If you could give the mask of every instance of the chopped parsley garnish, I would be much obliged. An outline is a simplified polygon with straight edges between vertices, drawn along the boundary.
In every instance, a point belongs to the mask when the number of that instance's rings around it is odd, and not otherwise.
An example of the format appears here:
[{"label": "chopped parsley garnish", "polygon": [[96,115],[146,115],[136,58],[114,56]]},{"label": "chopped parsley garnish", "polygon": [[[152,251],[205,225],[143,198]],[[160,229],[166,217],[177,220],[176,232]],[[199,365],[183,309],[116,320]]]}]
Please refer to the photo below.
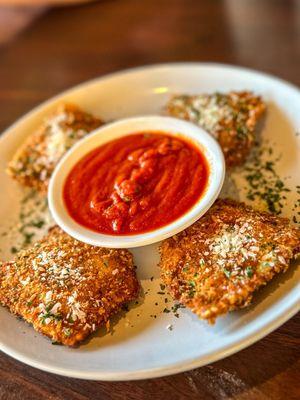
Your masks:
[{"label": "chopped parsley garnish", "polygon": [[31,244],[32,241],[32,237],[33,238],[35,234],[31,232],[32,233],[26,232],[25,231],[23,235],[24,237],[24,245]]},{"label": "chopped parsley garnish", "polygon": [[42,220],[32,221],[30,225],[33,227],[35,227],[39,229],[43,227],[45,225],[45,221],[41,219]]},{"label": "chopped parsley garnish", "polygon": [[271,267],[271,266],[270,262],[262,262],[261,265],[263,267]]},{"label": "chopped parsley garnish", "polygon": [[67,337],[71,336],[72,330],[69,328],[64,328],[64,330],[63,331],[65,336]]},{"label": "chopped parsley garnish", "polygon": [[280,214],[284,205],[284,201],[286,200],[286,193],[291,191],[280,178],[276,170],[276,163],[280,158],[274,158],[271,160],[265,160],[266,153],[270,157],[273,152],[272,148],[262,147],[261,146],[254,148],[252,158],[246,164],[244,171],[246,171],[245,178],[248,183],[247,191],[246,195],[247,199],[253,202],[259,200],[263,203],[268,211],[276,214]]},{"label": "chopped parsley garnish", "polygon": [[252,267],[248,266],[245,270],[246,275],[249,279],[250,278],[253,276],[253,271]]},{"label": "chopped parsley garnish", "polygon": [[172,310],[175,314],[175,315],[177,314],[178,315],[177,313],[178,309],[182,308],[186,308],[185,307],[184,305],[180,303],[177,303],[172,306]]},{"label": "chopped parsley garnish", "polygon": [[49,319],[55,320],[58,321],[62,320],[62,316],[59,314],[52,314],[49,310],[48,312],[46,307],[46,313],[43,314],[40,318],[42,322],[43,326],[44,325],[46,324],[46,320]]},{"label": "chopped parsley garnish", "polygon": [[229,278],[230,278],[231,274],[231,271],[230,271],[225,268],[224,267],[223,271],[226,277]]}]

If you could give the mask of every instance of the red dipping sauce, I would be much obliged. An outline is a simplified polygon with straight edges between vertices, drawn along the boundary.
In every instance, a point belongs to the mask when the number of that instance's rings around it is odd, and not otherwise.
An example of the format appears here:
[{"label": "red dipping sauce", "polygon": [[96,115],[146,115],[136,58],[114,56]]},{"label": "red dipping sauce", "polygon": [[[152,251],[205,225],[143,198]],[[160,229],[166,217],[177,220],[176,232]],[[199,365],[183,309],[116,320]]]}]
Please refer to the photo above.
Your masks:
[{"label": "red dipping sauce", "polygon": [[207,186],[209,173],[209,168],[207,160],[198,148],[186,140],[179,137],[175,137],[162,132],[144,132],[125,136],[107,143],[93,150],[86,155],[73,167],[64,184],[63,194],[66,207],[71,217],[80,224],[96,232],[113,235],[142,233],[155,230],[173,222],[187,212],[199,199],[203,194]]}]

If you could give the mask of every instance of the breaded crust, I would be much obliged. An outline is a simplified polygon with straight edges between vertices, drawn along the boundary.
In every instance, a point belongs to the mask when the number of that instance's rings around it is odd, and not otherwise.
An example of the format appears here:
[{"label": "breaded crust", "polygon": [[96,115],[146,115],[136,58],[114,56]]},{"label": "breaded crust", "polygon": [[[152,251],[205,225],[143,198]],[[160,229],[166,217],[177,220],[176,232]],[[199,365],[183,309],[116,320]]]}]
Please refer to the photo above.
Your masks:
[{"label": "breaded crust", "polygon": [[210,210],[199,220],[189,228],[162,243],[160,249],[161,256],[160,265],[162,278],[174,298],[188,307],[201,318],[213,323],[217,317],[230,311],[247,306],[251,301],[254,291],[272,279],[275,274],[286,271],[292,258],[296,257],[300,251],[300,229],[291,226],[288,220],[266,213],[260,213],[245,205],[231,200],[218,200]]},{"label": "breaded crust", "polygon": [[103,124],[101,120],[81,110],[76,106],[69,104],[61,104],[53,114],[49,116],[39,128],[31,134],[17,152],[9,163],[7,173],[23,185],[35,188],[40,191],[45,192],[47,189],[48,183],[54,169],[58,162],[68,149],[80,139],[90,132]]},{"label": "breaded crust", "polygon": [[251,92],[242,92],[216,93],[191,96],[185,95],[177,95],[171,98],[166,107],[166,112],[170,115],[178,118],[185,119],[197,124],[206,130],[217,139],[220,144],[224,154],[227,166],[231,167],[242,164],[248,155],[254,142],[254,132],[258,121],[265,111],[266,107],[260,96],[254,96]]},{"label": "breaded crust", "polygon": [[42,240],[38,242],[30,249],[21,251],[17,256],[15,261],[0,264],[0,303],[8,307],[11,312],[22,317],[38,331],[55,341],[66,345],[73,346],[79,343],[100,326],[109,322],[109,318],[120,310],[122,305],[138,297],[139,286],[136,276],[131,253],[127,250],[111,249],[92,246],[76,241],[65,233],[59,228],[55,226]]}]

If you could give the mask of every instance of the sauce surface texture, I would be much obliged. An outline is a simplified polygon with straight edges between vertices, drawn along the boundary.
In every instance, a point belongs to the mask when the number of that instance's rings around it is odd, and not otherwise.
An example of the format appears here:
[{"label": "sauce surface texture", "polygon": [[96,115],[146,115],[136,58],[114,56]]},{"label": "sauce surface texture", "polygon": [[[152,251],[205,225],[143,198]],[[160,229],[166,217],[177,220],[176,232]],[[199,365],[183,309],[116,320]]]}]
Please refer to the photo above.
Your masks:
[{"label": "sauce surface texture", "polygon": [[63,193],[65,203],[70,216],[80,224],[96,232],[115,235],[124,234],[135,234],[151,231],[171,223],[187,212],[203,194],[207,185],[209,173],[208,163],[201,151],[186,140],[160,132],[144,132],[125,136],[107,143],[93,150],[83,157],[73,168],[65,181]]}]

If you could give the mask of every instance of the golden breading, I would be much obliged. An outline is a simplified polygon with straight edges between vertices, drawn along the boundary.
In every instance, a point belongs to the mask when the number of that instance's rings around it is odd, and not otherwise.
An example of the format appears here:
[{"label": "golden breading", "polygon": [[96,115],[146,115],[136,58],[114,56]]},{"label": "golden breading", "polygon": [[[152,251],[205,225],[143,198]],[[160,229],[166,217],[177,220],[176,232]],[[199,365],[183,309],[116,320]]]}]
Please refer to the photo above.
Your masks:
[{"label": "golden breading", "polygon": [[255,128],[260,117],[264,114],[266,107],[260,96],[255,96],[250,92],[229,92],[228,94],[218,93],[189,96],[187,95],[178,95],[171,98],[166,107],[167,113],[172,116],[188,120],[199,125],[217,139],[223,151],[226,161],[226,165],[230,167],[242,164],[248,155],[254,142],[254,134]]},{"label": "golden breading", "polygon": [[10,311],[22,317],[38,331],[55,341],[70,346],[76,345],[103,324],[109,323],[109,318],[120,310],[122,305],[138,297],[139,286],[136,276],[131,253],[127,250],[111,249],[92,246],[76,241],[65,233],[60,228],[55,227],[40,241],[31,248],[20,252],[15,261],[0,264],[0,303],[8,307]]},{"label": "golden breading", "polygon": [[266,213],[260,213],[245,205],[231,200],[218,200],[212,208],[199,220],[186,230],[163,242],[160,248],[161,258],[160,263],[162,279],[169,289],[173,297],[188,307],[201,318],[213,323],[218,316],[239,308],[247,306],[251,301],[254,291],[272,279],[275,274],[286,271],[292,258],[297,256],[300,251],[300,229],[290,225],[288,220]]},{"label": "golden breading", "polygon": [[48,183],[54,169],[60,159],[71,146],[90,132],[103,124],[103,122],[89,114],[80,110],[77,106],[66,104],[58,107],[55,113],[48,117],[45,121],[33,134],[29,136],[25,142],[16,153],[8,165],[7,172],[14,178],[23,185],[35,188],[43,192],[47,190]]}]

